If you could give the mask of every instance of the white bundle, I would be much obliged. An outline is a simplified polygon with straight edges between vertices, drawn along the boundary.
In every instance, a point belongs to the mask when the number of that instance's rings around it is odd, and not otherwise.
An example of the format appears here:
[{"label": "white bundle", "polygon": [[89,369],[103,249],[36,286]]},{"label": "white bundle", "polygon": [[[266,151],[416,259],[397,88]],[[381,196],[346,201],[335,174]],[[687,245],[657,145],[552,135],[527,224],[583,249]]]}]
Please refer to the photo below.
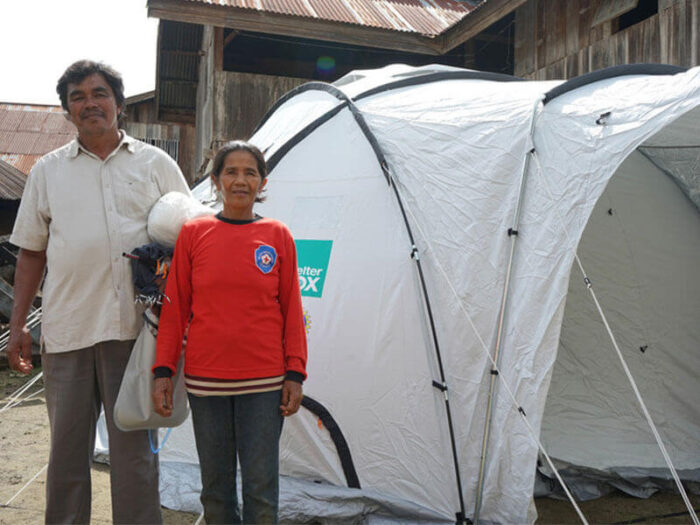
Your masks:
[{"label": "white bundle", "polygon": [[161,197],[154,205],[149,213],[147,227],[148,236],[154,241],[165,246],[174,247],[177,237],[182,226],[187,221],[201,216],[214,214],[215,210],[204,205],[192,197],[179,192],[169,192]]}]

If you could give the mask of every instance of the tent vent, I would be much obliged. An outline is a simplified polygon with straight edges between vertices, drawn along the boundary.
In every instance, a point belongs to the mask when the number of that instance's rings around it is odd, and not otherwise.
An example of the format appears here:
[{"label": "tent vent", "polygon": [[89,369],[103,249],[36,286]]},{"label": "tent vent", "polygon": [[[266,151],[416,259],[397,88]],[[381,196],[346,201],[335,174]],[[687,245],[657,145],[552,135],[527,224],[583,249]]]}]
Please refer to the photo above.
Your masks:
[{"label": "tent vent", "polygon": [[610,117],[611,113],[609,110],[608,112],[602,113],[596,121],[596,124],[601,125],[606,125],[607,123],[608,118]]}]

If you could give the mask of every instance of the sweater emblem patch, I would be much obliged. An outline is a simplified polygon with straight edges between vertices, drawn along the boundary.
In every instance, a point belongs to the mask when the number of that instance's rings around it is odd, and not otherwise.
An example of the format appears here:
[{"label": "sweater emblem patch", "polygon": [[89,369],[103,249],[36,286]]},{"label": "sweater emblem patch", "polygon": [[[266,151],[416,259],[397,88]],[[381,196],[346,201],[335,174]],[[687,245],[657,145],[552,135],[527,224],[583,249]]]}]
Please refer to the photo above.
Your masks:
[{"label": "sweater emblem patch", "polygon": [[267,274],[273,269],[277,259],[277,255],[275,250],[273,247],[266,245],[260,245],[255,251],[255,263],[262,273]]}]

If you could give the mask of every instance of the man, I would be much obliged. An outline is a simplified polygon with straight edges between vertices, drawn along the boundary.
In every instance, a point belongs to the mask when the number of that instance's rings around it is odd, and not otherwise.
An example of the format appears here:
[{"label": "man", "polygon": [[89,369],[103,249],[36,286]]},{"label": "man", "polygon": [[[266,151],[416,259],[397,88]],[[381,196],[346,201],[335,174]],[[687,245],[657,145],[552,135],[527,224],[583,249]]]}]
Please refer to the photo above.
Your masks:
[{"label": "man", "polygon": [[151,453],[147,432],[121,432],[114,426],[113,407],[133,343],[141,327],[141,312],[135,305],[129,262],[121,254],[150,241],[145,230],[149,210],[161,195],[174,190],[189,194],[189,189],[176,163],[164,152],[127,136],[118,126],[125,104],[121,75],[104,64],[81,60],[68,67],[56,86],[63,108],[79,132],[71,143],[42,157],[33,168],[27,182],[10,241],[20,247],[15,276],[14,301],[7,352],[10,367],[25,374],[31,371],[31,339],[25,323],[28,311],[47,268],[43,290],[42,363],[51,433],[51,446],[46,488],[46,523],[90,523],[91,490],[90,469],[100,405],[104,407],[109,435],[113,521],[117,523],[161,523],[157,458]]}]

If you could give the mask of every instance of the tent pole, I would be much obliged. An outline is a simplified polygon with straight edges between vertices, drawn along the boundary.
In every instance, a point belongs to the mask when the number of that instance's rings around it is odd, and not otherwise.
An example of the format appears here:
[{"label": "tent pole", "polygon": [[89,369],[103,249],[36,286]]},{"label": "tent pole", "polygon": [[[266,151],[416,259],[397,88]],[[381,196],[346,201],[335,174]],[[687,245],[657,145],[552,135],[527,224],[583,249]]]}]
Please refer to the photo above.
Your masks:
[{"label": "tent pole", "polygon": [[351,99],[338,90],[339,98],[346,100],[349,109],[358,125],[369,142],[373,150],[381,168],[397,200],[411,245],[410,255],[416,263],[423,296],[429,321],[437,361],[440,375],[440,382],[433,381],[433,386],[441,391],[444,399],[451,445],[451,449],[460,509],[456,514],[456,523],[459,525],[467,522],[461,476],[457,451],[453,420],[450,407],[448,391],[433,314],[418,250],[396,182],[390,172],[388,164],[376,138],[367,124],[361,112]]},{"label": "tent pole", "polygon": [[515,247],[518,231],[520,215],[525,188],[526,178],[531,158],[535,151],[533,137],[537,112],[543,97],[539,97],[533,107],[530,123],[529,136],[530,144],[523,163],[517,200],[511,228],[506,232],[510,238],[510,251],[499,314],[495,347],[493,357],[496,366],[491,368],[488,398],[481,452],[475,504],[473,519],[474,523],[478,524],[479,517],[483,496],[485,471],[492,418],[493,402],[496,381],[500,364],[503,330],[505,322],[505,315],[509,294],[509,287],[514,259]]},{"label": "tent pole", "polygon": [[467,522],[466,518],[462,484],[455,438],[453,422],[449,400],[448,391],[435,324],[418,250],[396,183],[388,168],[386,161],[382,161],[381,166],[390,183],[396,197],[412,247],[410,256],[415,260],[425,303],[435,350],[440,376],[440,383],[433,381],[433,386],[442,391],[444,399],[450,437],[460,508],[456,522],[460,524]]}]

